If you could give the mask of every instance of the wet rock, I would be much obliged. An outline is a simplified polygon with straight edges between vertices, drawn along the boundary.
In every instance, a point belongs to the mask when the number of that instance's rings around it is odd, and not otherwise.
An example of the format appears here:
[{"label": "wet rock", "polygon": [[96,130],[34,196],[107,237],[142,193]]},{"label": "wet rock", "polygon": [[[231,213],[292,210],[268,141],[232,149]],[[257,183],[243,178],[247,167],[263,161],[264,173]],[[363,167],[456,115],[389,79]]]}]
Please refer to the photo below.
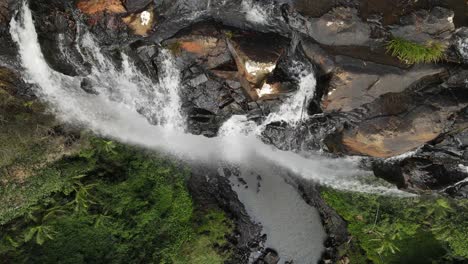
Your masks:
[{"label": "wet rock", "polygon": [[40,0],[31,2],[30,6],[34,16],[36,29],[38,33],[38,37],[41,47],[48,47],[42,50],[45,58],[51,67],[55,70],[67,75],[75,76],[79,74],[79,70],[70,59],[77,62],[83,61],[75,46],[74,47],[77,29],[77,24],[73,16],[73,13],[69,10],[67,5],[61,1],[55,0],[51,1]]},{"label": "wet rock", "polygon": [[97,95],[99,94],[94,87],[94,85],[90,79],[88,78],[84,78],[81,82],[80,86],[82,90],[86,92],[87,93]]},{"label": "wet rock", "polygon": [[323,100],[322,104],[324,111],[349,111],[356,108],[373,101],[383,94],[392,92],[397,93],[401,92],[425,78],[440,74],[445,68],[432,66],[417,66],[409,70],[404,70],[394,67],[358,60],[343,56],[336,56],[335,60],[338,67],[331,79],[329,91]]},{"label": "wet rock", "polygon": [[145,10],[140,13],[130,14],[130,15],[123,18],[122,19],[132,30],[134,34],[141,36],[147,36],[148,34],[151,30],[153,26],[155,16],[152,8],[147,9],[149,10]]},{"label": "wet rock", "polygon": [[299,13],[305,16],[312,17],[319,17],[323,15],[332,9],[335,5],[335,1],[323,0],[294,0],[292,4],[292,7],[296,9]]},{"label": "wet rock", "polygon": [[[394,183],[400,188],[415,190],[441,190],[455,196],[459,195],[463,195],[464,184],[460,183],[468,177],[468,163],[464,155],[468,136],[467,128],[468,122],[468,109],[464,108],[459,112],[452,125],[446,128],[447,133],[443,133],[436,139],[413,152],[398,157],[381,160],[377,160],[373,162],[373,168],[375,175]],[[463,191],[459,192],[460,188]]]},{"label": "wet rock", "polygon": [[468,70],[455,70],[457,71],[453,71],[450,73],[450,77],[443,83],[444,87],[456,88],[457,87],[468,87]]},{"label": "wet rock", "polygon": [[256,34],[250,36],[246,35],[236,37],[231,40],[228,40],[228,47],[236,63],[239,75],[239,80],[244,90],[244,93],[253,101],[259,100],[262,96],[275,94],[279,92],[274,85],[265,85],[265,81],[274,69],[281,55],[285,50],[287,46],[287,40],[271,34]]},{"label": "wet rock", "polygon": [[310,26],[309,35],[321,44],[330,45],[366,45],[370,38],[370,32],[371,34],[370,26],[366,23],[362,22],[357,13],[357,10],[352,8],[338,7],[332,10],[320,18],[316,19],[313,19]]},{"label": "wet rock", "polygon": [[149,4],[153,2],[153,0],[124,0],[124,5],[127,11],[128,12],[132,13],[139,12],[145,9]]},{"label": "wet rock", "polygon": [[468,198],[468,183],[467,181],[463,181],[450,187],[445,190],[446,193],[453,197],[460,198]]},{"label": "wet rock", "polygon": [[321,74],[328,74],[334,71],[336,67],[336,65],[333,57],[320,47],[320,45],[314,43],[308,40],[302,40],[301,42],[304,53],[309,59],[311,61],[315,64],[319,66],[321,70]]},{"label": "wet rock", "polygon": [[451,116],[459,111],[468,103],[467,91],[465,87],[447,88],[443,85],[436,85],[440,80],[438,76],[434,79],[424,79],[409,87],[400,93],[387,93],[372,102],[347,112],[331,112],[310,117],[297,127],[293,128],[285,124],[269,124],[263,134],[264,140],[282,149],[310,150],[320,148],[337,153],[350,154],[361,154],[380,157],[387,157],[400,154],[415,148],[438,137],[450,123]]},{"label": "wet rock", "polygon": [[398,37],[418,43],[425,44],[430,41],[435,41],[433,40],[441,41],[445,43],[449,40],[454,32],[455,28],[453,21],[454,15],[453,11],[440,7],[435,7],[431,10],[418,10],[407,16],[402,17],[400,20],[400,25],[392,27],[391,32],[394,37]]},{"label": "wet rock", "polygon": [[228,178],[218,174],[215,170],[211,170],[207,168],[198,167],[192,169],[192,174],[188,182],[188,186],[194,200],[203,207],[218,206],[226,212],[230,218],[234,220],[235,226],[234,236],[230,238],[235,246],[234,254],[226,263],[238,264],[239,263],[248,263],[250,253],[259,249],[258,247],[262,240],[261,233],[262,227],[252,222],[243,205],[239,200],[236,193],[231,188]]},{"label": "wet rock", "polygon": [[254,262],[254,264],[277,264],[280,260],[280,258],[278,254],[275,250],[268,248],[267,248],[263,254],[257,259]]},{"label": "wet rock", "polygon": [[458,29],[455,35],[454,39],[453,44],[455,51],[459,58],[461,62],[466,63],[468,63],[468,27],[464,27],[459,29]]},{"label": "wet rock", "polygon": [[188,30],[183,31],[176,35],[175,37],[163,42],[163,45],[174,51],[178,57],[193,64],[203,65],[207,69],[213,69],[228,63],[232,60],[225,41],[225,33],[219,30],[212,25],[204,23],[202,24],[195,25]]}]

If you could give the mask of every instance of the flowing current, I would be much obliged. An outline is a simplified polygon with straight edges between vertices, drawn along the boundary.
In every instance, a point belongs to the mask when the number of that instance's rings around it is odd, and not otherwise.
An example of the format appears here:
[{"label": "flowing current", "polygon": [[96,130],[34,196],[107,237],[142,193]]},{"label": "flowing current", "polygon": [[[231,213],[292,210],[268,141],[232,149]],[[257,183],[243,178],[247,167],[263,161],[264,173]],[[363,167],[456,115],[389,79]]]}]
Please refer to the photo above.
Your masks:
[{"label": "flowing current", "polygon": [[[79,43],[79,49],[85,59],[94,62],[91,73],[85,77],[74,77],[68,76],[52,70],[45,60],[41,50],[30,9],[24,3],[20,21],[13,19],[10,26],[12,38],[18,45],[26,81],[36,85],[35,92],[39,98],[49,103],[57,117],[68,123],[80,124],[98,134],[128,143],[155,149],[192,161],[211,162],[225,162],[241,164],[254,157],[274,164],[320,184],[343,190],[389,194],[402,194],[397,189],[366,183],[370,173],[357,168],[357,158],[329,159],[318,154],[301,155],[291,152],[281,151],[263,143],[254,133],[244,133],[258,128],[241,116],[235,116],[224,125],[220,134],[225,135],[215,138],[210,138],[184,133],[184,117],[180,109],[181,105],[178,93],[180,86],[180,77],[170,53],[166,51],[161,52],[162,62],[161,77],[157,83],[140,73],[126,55],[122,54],[122,67],[118,68],[107,58],[102,53],[90,34],[84,32]],[[272,118],[297,119],[298,106],[292,105],[282,107]],[[86,77],[92,84],[98,94],[89,94],[80,87]],[[307,75],[304,80],[310,80],[309,84],[316,85],[313,76]]]},{"label": "flowing current", "polygon": [[[50,105],[54,114],[64,122],[78,124],[100,135],[124,142],[165,152],[191,162],[198,162],[210,164],[236,164],[241,168],[241,178],[245,180],[250,189],[231,178],[232,185],[251,216],[263,225],[263,230],[268,236],[265,246],[279,249],[282,264],[291,259],[298,263],[314,263],[320,259],[325,234],[317,211],[305,203],[292,186],[286,183],[281,175],[291,173],[337,189],[374,193],[404,195],[396,189],[370,183],[374,181],[371,174],[358,168],[358,159],[330,159],[317,154],[300,155],[292,152],[281,151],[263,143],[257,136],[264,126],[253,123],[244,116],[234,116],[223,125],[217,138],[209,138],[184,133],[185,118],[181,110],[180,89],[180,73],[170,52],[162,50],[159,55],[160,68],[158,81],[154,81],[142,73],[125,54],[121,54],[121,66],[117,66],[101,52],[92,35],[87,32],[79,32],[76,48],[85,61],[91,62],[91,70],[87,71],[61,48],[63,54],[83,76],[67,76],[51,69],[44,58],[40,47],[31,12],[27,5],[23,4],[21,15],[18,20],[13,19],[10,24],[10,32],[14,41],[18,44],[25,80],[34,85],[35,94]],[[301,111],[306,97],[312,98],[316,81],[312,72],[302,76],[299,91],[294,95],[276,112],[267,117],[266,122],[282,120],[294,125],[303,117]],[[84,91],[83,84],[91,86],[93,91]],[[264,179],[259,181],[260,174]]]}]

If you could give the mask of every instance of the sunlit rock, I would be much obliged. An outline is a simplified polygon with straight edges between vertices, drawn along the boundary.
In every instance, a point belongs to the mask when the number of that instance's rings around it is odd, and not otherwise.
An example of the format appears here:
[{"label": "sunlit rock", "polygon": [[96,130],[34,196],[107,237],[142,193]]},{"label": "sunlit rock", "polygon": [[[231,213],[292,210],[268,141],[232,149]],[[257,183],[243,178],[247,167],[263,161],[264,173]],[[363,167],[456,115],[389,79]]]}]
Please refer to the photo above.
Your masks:
[{"label": "sunlit rock", "polygon": [[231,61],[231,57],[226,45],[224,33],[210,25],[201,24],[193,26],[190,30],[182,32],[176,36],[164,42],[164,45],[170,49],[175,55],[182,58],[188,62],[188,64],[195,62],[204,66],[209,69],[213,69],[230,61]]},{"label": "sunlit rock", "polygon": [[273,89],[271,84],[265,84],[266,79],[276,67],[276,65],[281,55],[284,51],[286,47],[284,40],[279,39],[275,39],[271,36],[265,35],[258,35],[256,36],[242,36],[227,40],[229,49],[236,63],[241,84],[248,95],[254,101],[265,95],[271,95],[277,92],[277,89]]},{"label": "sunlit rock", "polygon": [[427,66],[419,66],[409,70],[404,70],[394,67],[377,64],[354,59],[342,56],[336,56],[337,68],[330,82],[329,94],[324,97],[322,104],[325,111],[349,111],[365,104],[373,101],[382,95],[391,92],[397,93],[403,91],[408,88],[413,84],[424,78],[439,74],[445,70],[441,67]]},{"label": "sunlit rock", "polygon": [[127,11],[120,0],[80,0],[77,4],[78,7],[82,12],[90,15],[103,12],[114,13],[123,13]]},{"label": "sunlit rock", "polygon": [[370,27],[367,23],[362,22],[358,15],[358,13],[356,9],[341,7],[337,7],[321,17],[316,19],[311,20],[309,35],[321,44],[330,45],[364,45],[369,41],[371,32]]},{"label": "sunlit rock", "polygon": [[154,13],[151,7],[150,9],[142,12],[141,13],[133,14],[123,18],[123,21],[133,30],[134,34],[144,36],[148,34],[148,33],[151,29],[153,25],[154,17]]}]

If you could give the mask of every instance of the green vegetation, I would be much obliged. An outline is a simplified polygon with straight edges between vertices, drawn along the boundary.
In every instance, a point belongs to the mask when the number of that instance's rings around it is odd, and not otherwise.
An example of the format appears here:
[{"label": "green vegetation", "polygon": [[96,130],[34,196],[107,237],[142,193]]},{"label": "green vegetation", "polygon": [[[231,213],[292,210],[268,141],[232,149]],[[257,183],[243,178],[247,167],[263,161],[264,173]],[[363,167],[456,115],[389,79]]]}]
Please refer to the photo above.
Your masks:
[{"label": "green vegetation", "polygon": [[423,63],[432,63],[437,62],[443,59],[446,47],[441,43],[433,41],[434,42],[429,42],[425,45],[418,44],[401,38],[393,38],[387,45],[387,50],[391,55],[396,57],[402,61],[408,64]]},{"label": "green vegetation", "polygon": [[195,206],[185,184],[188,174],[187,170],[154,154],[101,139],[90,139],[90,144],[76,155],[65,157],[49,165],[39,168],[29,177],[26,186],[18,187],[16,183],[7,183],[0,195],[3,202],[5,197],[16,196],[11,194],[17,190],[25,193],[21,197],[29,200],[18,204],[14,210],[0,210],[1,223],[0,228],[0,263],[199,263],[223,263],[231,255],[230,247],[224,237],[232,232],[232,225],[223,212],[216,208],[202,209]]},{"label": "green vegetation", "polygon": [[351,263],[365,263],[369,260],[375,263],[453,263],[459,260],[464,260],[468,259],[468,202],[464,200],[452,200],[441,197],[425,197],[403,198],[389,197],[365,194],[341,192],[324,188],[321,192],[325,201],[341,215],[348,223],[348,229],[352,237],[343,253],[349,257]]},{"label": "green vegetation", "polygon": [[225,31],[224,33],[226,37],[226,38],[231,39],[234,37],[234,33],[231,31]]}]

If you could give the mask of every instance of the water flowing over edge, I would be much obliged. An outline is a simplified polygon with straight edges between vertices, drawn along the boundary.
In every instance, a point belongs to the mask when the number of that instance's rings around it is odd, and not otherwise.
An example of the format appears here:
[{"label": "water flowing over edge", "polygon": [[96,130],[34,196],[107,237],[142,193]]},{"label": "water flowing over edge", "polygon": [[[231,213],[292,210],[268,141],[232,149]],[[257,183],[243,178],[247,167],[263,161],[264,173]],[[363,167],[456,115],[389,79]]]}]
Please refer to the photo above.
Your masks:
[{"label": "water flowing over edge", "polygon": [[[233,126],[230,132],[216,138],[209,138],[183,133],[184,120],[180,110],[180,100],[178,93],[180,78],[178,71],[172,62],[170,54],[162,52],[163,69],[159,83],[155,83],[140,72],[126,56],[122,55],[122,67],[118,68],[104,55],[88,33],[84,33],[79,49],[84,57],[89,56],[96,65],[87,76],[96,90],[95,94],[87,93],[80,87],[84,77],[73,77],[64,75],[51,69],[45,60],[40,47],[31,12],[24,2],[20,21],[13,19],[10,24],[10,32],[14,41],[18,44],[26,81],[36,85],[35,92],[40,99],[50,104],[54,112],[62,121],[81,125],[98,134],[128,143],[158,150],[187,160],[210,163],[217,162],[225,162],[241,165],[253,159],[268,162],[271,166],[289,170],[307,179],[337,189],[373,193],[399,195],[410,195],[393,187],[369,184],[365,181],[371,177],[369,172],[358,169],[358,158],[329,159],[318,154],[311,154],[307,157],[291,152],[281,151],[269,145],[264,144],[254,133],[242,133],[234,122],[226,123],[222,130],[226,132],[226,127]],[[234,120],[246,121],[238,116]],[[292,110],[297,106],[291,105]]]}]

